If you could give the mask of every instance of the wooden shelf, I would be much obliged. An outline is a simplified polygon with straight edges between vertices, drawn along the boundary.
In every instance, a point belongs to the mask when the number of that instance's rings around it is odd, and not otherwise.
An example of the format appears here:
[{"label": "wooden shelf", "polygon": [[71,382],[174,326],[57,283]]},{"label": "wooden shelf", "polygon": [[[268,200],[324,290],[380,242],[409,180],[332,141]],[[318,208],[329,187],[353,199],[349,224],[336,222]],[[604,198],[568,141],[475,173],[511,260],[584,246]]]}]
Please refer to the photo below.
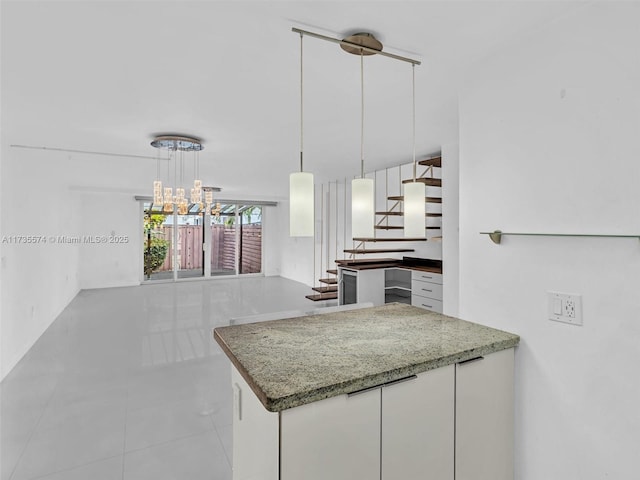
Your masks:
[{"label": "wooden shelf", "polygon": [[333,284],[337,284],[337,279],[335,278],[321,278],[323,279],[319,279],[319,282],[331,285]]},{"label": "wooden shelf", "polygon": [[[404,216],[404,212],[401,212],[392,211],[388,212],[376,212],[375,211],[376,215],[395,216]],[[442,217],[442,213],[427,212],[425,215],[427,217]]]},{"label": "wooden shelf", "polygon": [[326,270],[326,273],[330,274],[337,275],[338,273],[337,269],[328,269],[330,270]]},{"label": "wooden shelf", "polygon": [[341,259],[335,260],[335,264],[336,263],[341,266],[350,265],[377,264],[383,262],[396,262],[399,260],[392,258],[377,258],[375,259]]},{"label": "wooden shelf", "polygon": [[414,252],[414,249],[346,249],[342,251],[345,253],[358,254],[364,254],[385,253],[391,253],[410,252]]},{"label": "wooden shelf", "polygon": [[311,295],[306,295],[305,298],[306,298],[313,301],[319,301],[337,299],[338,297],[338,293],[337,291],[335,292],[323,293]]},{"label": "wooden shelf", "polygon": [[413,242],[422,241],[426,241],[426,238],[377,238],[373,237],[371,238],[359,237],[357,238],[353,238],[353,241],[364,242],[401,242],[408,241]]},{"label": "wooden shelf", "polygon": [[[423,178],[418,178],[417,177],[416,182],[425,184],[426,186],[441,187],[442,185],[442,179],[438,178],[422,177]],[[407,180],[403,180],[402,183],[404,184],[409,183],[413,183],[413,179],[409,179]]]},{"label": "wooden shelf", "polygon": [[[434,203],[441,204],[442,202],[442,198],[436,197],[425,197],[425,202],[428,203]],[[390,196],[386,199],[393,201],[404,201],[404,196]]]},{"label": "wooden shelf", "polygon": [[[373,228],[380,230],[402,230],[405,228],[402,226],[392,226],[378,225]],[[426,226],[428,227],[424,227],[428,230],[438,230],[442,228],[439,226]]]},{"label": "wooden shelf", "polygon": [[418,164],[424,166],[441,167],[441,157],[433,157],[435,158],[426,159],[418,161]]},{"label": "wooden shelf", "polygon": [[337,292],[337,285],[332,285],[334,286],[317,287],[313,287],[312,290],[313,290],[320,293]]}]

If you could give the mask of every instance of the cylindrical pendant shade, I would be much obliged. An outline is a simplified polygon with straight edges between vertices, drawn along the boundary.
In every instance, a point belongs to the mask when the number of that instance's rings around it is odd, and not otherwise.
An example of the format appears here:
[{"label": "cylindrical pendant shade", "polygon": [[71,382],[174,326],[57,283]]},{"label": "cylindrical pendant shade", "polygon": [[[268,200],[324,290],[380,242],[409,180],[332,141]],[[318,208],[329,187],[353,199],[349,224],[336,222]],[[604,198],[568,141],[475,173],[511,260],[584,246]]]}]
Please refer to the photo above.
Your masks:
[{"label": "cylindrical pendant shade", "polygon": [[375,202],[374,195],[374,183],[373,179],[361,178],[352,180],[352,216],[351,220],[352,224],[352,238],[359,238],[365,237],[370,238],[374,237]]},{"label": "cylindrical pendant shade", "polygon": [[419,182],[404,183],[404,236],[407,238],[425,238],[425,197],[426,193],[424,184]]},{"label": "cylindrical pendant shade", "polygon": [[289,198],[290,208],[290,237],[314,237],[314,181],[312,173],[304,172],[297,172],[290,174],[290,194]]}]

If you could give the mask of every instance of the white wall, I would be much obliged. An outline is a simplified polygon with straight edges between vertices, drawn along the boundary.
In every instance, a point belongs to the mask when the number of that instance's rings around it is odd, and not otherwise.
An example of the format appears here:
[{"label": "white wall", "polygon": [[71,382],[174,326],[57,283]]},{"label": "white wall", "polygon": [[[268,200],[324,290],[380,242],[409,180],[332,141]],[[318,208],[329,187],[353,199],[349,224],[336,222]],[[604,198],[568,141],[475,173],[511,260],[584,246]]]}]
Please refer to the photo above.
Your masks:
[{"label": "white wall", "polygon": [[[67,186],[64,176],[58,171],[55,163],[39,161],[27,152],[9,150],[3,159],[3,172],[1,189],[2,203],[2,236],[3,240],[1,268],[2,283],[1,300],[2,317],[1,379],[8,373],[76,294],[79,290],[78,271],[78,245],[59,242],[58,236],[73,236],[77,234],[77,221],[78,215],[77,200]],[[25,243],[29,240],[36,243]]]},{"label": "white wall", "polygon": [[[469,83],[460,98],[460,316],[520,334],[522,338],[516,357],[516,476],[517,480],[636,478],[640,432],[640,386],[637,369],[640,364],[640,246],[637,239],[504,237],[502,245],[495,245],[478,232],[496,229],[519,232],[640,233],[640,96],[638,88],[640,81],[640,4],[591,3],[506,48],[468,73]],[[576,327],[547,320],[546,290],[582,294],[584,326]]]},{"label": "white wall", "polygon": [[443,313],[457,317],[459,313],[459,148],[457,143],[442,146],[442,172],[443,182],[442,193],[443,197],[442,212],[442,234],[443,286]]},{"label": "white wall", "polygon": [[140,283],[142,268],[141,262],[142,240],[142,216],[140,203],[130,193],[108,192],[82,192],[78,192],[80,212],[79,234],[94,237],[107,237],[107,243],[84,243],[80,246],[79,275],[81,288],[85,289],[137,285]]}]

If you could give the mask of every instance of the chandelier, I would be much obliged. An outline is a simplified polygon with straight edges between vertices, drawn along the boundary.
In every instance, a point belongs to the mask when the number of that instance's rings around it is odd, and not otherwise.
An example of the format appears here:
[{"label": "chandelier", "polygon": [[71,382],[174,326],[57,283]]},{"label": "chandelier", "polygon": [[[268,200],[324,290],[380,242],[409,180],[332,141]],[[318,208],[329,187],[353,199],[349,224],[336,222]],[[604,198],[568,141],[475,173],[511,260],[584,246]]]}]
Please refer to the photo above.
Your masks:
[{"label": "chandelier", "polygon": [[[171,168],[173,164],[173,181],[175,188],[163,185],[160,179],[160,160],[158,156],[156,179],[153,184],[153,204],[163,205],[163,213],[174,213],[174,207],[178,214],[185,215],[189,212],[191,206],[196,205],[199,213],[204,207],[213,214],[218,216],[220,211],[220,204],[214,204],[213,195],[213,188],[203,188],[199,170],[199,152],[204,148],[200,139],[193,137],[174,135],[162,135],[157,137],[150,143],[153,147],[167,151],[167,184],[171,181]],[[190,189],[189,201],[186,195],[184,176],[185,172],[185,165],[190,155],[192,159],[194,176],[193,185]]]}]

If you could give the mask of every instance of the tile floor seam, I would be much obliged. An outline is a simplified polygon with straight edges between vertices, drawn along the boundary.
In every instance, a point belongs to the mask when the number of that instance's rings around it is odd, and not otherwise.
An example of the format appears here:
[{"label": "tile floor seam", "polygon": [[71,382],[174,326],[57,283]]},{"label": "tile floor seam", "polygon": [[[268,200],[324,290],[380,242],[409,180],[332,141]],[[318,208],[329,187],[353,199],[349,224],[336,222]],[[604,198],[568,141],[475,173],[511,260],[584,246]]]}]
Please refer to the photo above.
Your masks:
[{"label": "tile floor seam", "polygon": [[129,410],[129,381],[131,373],[129,367],[127,370],[127,386],[125,404],[124,428],[123,437],[123,446],[121,474],[121,480],[124,480],[125,470],[126,441],[127,427],[128,418]]},{"label": "tile floor seam", "polygon": [[14,476],[22,458],[38,427],[45,413],[48,406],[56,392],[58,388],[59,382],[59,377],[60,376],[56,375],[56,383],[48,399],[45,403],[35,424],[29,435],[27,440],[24,445],[18,458],[9,476],[8,480],[12,480]]},{"label": "tile floor seam", "polygon": [[[177,441],[179,441],[209,433],[212,430],[207,430],[205,431],[186,435],[178,437],[168,440],[156,443],[143,447],[130,450],[125,452],[125,456],[134,453],[164,445]],[[215,427],[211,429],[217,434]]]},{"label": "tile floor seam", "polygon": [[231,468],[232,466],[232,458],[230,458],[224,443],[222,439],[222,437],[219,431],[217,426],[214,423],[214,428],[219,440],[228,463]]},{"label": "tile floor seam", "polygon": [[83,464],[74,466],[72,467],[54,471],[51,471],[47,473],[42,475],[38,475],[34,477],[30,477],[25,480],[36,480],[44,478],[48,476],[57,474],[73,470],[104,461],[107,460],[119,457],[121,455],[114,455],[106,457],[90,461]]}]

